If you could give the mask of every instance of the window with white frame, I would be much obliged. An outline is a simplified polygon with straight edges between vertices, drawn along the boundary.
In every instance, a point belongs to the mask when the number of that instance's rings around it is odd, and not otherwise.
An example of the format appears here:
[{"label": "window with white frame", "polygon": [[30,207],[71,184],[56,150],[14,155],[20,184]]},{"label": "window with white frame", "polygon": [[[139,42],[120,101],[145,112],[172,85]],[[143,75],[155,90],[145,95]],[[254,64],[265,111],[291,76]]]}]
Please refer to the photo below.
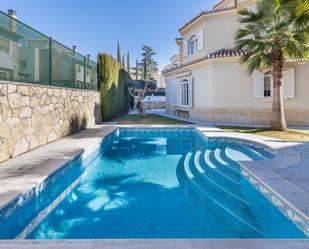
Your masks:
[{"label": "window with white frame", "polygon": [[189,82],[188,80],[184,80],[180,82],[180,100],[181,106],[189,106]]},{"label": "window with white frame", "polygon": [[264,77],[264,97],[271,97],[272,95],[272,79],[271,74],[265,74]]},{"label": "window with white frame", "polygon": [[198,39],[196,35],[195,35],[189,40],[188,49],[188,55],[192,55],[196,53],[198,50]]},{"label": "window with white frame", "polygon": [[[255,69],[254,74],[254,97],[262,99],[267,98],[271,98],[273,95],[273,82],[272,73],[269,71],[265,73],[261,71]],[[283,74],[282,84],[283,98],[289,99],[291,98],[295,98],[295,72],[294,68],[289,68],[284,71]]]}]

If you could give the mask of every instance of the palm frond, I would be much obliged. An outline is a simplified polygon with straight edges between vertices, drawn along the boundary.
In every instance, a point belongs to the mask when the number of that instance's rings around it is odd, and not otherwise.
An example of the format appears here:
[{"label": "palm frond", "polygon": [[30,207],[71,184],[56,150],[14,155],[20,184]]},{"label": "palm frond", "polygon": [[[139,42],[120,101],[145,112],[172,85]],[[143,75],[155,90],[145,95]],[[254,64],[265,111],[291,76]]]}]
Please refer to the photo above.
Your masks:
[{"label": "palm frond", "polygon": [[283,55],[285,59],[309,59],[309,0],[259,0],[257,3],[257,11],[245,10],[241,10],[239,13],[242,26],[236,34],[236,46],[246,51],[246,54],[242,57],[241,61],[247,65],[248,71],[251,74],[256,67],[265,66],[271,66],[273,55],[280,51]]}]

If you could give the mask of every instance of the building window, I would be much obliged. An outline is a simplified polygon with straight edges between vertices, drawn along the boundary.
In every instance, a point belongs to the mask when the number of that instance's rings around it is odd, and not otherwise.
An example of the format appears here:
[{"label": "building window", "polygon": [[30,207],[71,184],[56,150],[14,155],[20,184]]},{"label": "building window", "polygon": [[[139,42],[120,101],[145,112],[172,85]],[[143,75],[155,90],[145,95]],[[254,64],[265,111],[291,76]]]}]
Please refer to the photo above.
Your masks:
[{"label": "building window", "polygon": [[9,49],[10,51],[9,46],[10,48],[9,42],[8,40],[0,38],[0,52],[7,53],[9,53]]},{"label": "building window", "polygon": [[264,97],[269,97],[273,96],[271,94],[272,91],[271,90],[271,75],[269,74],[265,74],[264,79]]},{"label": "building window", "polygon": [[80,73],[81,73],[81,66],[78,65],[77,68],[77,72]]},{"label": "building window", "polygon": [[189,106],[189,84],[188,80],[185,80],[180,83],[180,89],[181,95],[180,93],[181,99],[181,106]]},{"label": "building window", "polygon": [[20,69],[26,70],[27,68],[27,61],[25,60],[20,60]]},{"label": "building window", "polygon": [[189,42],[188,53],[190,55],[192,55],[196,53],[198,49],[198,40],[196,35],[192,37]]},{"label": "building window", "polygon": [[0,79],[8,79],[7,73],[5,72],[1,72],[0,70]]}]

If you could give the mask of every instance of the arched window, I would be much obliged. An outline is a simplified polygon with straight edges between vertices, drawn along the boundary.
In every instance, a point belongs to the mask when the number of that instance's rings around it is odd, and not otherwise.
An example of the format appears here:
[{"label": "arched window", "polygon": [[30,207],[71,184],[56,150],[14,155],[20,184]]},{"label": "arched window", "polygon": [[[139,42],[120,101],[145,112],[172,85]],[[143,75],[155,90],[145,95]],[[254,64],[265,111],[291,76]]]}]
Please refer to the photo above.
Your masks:
[{"label": "arched window", "polygon": [[188,55],[192,55],[196,53],[198,49],[198,39],[197,35],[194,35],[194,37],[193,35],[189,41],[188,46]]},{"label": "arched window", "polygon": [[180,102],[181,106],[189,106],[189,81],[185,79],[185,80],[180,81],[179,85],[180,87]]}]

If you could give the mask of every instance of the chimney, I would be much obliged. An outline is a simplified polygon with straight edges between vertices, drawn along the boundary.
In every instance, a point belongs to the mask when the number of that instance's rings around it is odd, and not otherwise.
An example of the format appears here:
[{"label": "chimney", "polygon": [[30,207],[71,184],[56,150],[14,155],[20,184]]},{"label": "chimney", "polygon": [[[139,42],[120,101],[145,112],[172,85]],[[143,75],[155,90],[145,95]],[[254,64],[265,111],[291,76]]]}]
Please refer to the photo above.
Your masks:
[{"label": "chimney", "polygon": [[72,49],[74,52],[77,52],[77,47],[78,46],[74,45],[73,44]]},{"label": "chimney", "polygon": [[11,9],[9,9],[7,13],[8,13],[8,15],[14,19],[18,20],[17,19],[17,14],[15,10]]},{"label": "chimney", "polygon": [[90,60],[90,56],[91,58],[90,54],[87,54],[87,59]]}]

